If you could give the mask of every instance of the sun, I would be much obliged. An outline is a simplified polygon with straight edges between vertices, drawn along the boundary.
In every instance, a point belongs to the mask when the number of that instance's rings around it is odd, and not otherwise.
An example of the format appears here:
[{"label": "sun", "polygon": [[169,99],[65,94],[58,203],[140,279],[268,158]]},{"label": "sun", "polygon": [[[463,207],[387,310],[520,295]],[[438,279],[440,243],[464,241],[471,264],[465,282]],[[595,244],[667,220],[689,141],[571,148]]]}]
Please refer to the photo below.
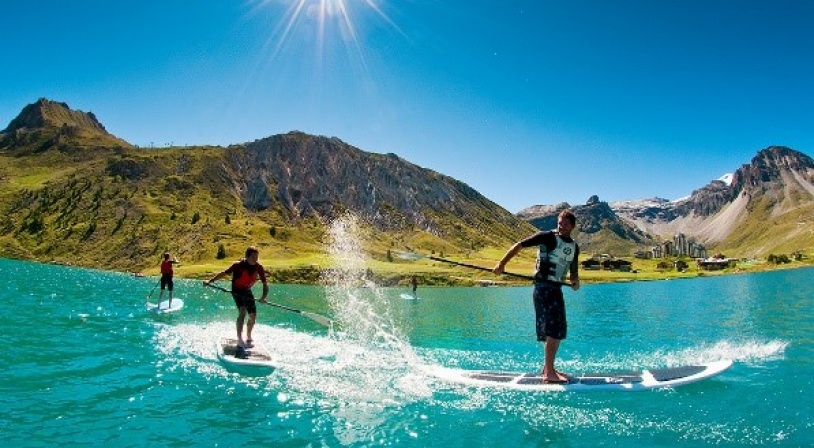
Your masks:
[{"label": "sun", "polygon": [[273,60],[280,53],[293,36],[305,37],[314,44],[314,50],[318,58],[322,57],[326,44],[334,44],[338,42],[353,48],[360,60],[364,63],[363,43],[359,36],[358,30],[361,21],[373,14],[380,20],[400,33],[401,31],[382,8],[383,0],[249,0],[256,10],[282,6],[286,10],[277,21],[266,43],[267,47],[272,47],[270,55]]}]

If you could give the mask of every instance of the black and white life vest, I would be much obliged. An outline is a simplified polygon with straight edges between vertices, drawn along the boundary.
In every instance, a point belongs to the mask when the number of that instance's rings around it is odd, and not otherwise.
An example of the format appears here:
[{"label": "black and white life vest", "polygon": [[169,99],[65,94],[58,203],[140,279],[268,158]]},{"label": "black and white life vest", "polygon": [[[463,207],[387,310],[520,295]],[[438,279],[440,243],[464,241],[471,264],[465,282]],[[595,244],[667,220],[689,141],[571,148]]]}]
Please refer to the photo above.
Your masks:
[{"label": "black and white life vest", "polygon": [[536,268],[537,272],[535,277],[539,281],[547,281],[560,283],[564,283],[572,261],[573,261],[576,253],[576,245],[575,241],[567,242],[562,239],[558,234],[554,233],[557,245],[550,253],[544,244],[539,246],[537,262]]}]

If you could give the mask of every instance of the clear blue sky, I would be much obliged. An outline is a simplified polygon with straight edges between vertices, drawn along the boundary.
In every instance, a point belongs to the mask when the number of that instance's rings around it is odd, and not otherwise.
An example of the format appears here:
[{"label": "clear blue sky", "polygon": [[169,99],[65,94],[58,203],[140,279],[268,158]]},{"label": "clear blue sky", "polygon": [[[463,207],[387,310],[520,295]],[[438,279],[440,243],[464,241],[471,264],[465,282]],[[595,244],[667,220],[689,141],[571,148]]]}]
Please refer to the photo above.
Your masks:
[{"label": "clear blue sky", "polygon": [[814,155],[814,0],[596,0],[590,1],[498,0],[142,0],[4,1],[0,18],[0,128],[4,128],[24,106],[43,96],[95,114],[109,131],[135,145],[233,144],[294,130],[337,137],[367,152],[395,153],[407,160],[461,180],[513,213],[533,204],[584,203],[593,193],[607,201],[653,197],[676,199],[751,160],[758,151],[770,145],[783,145]]}]

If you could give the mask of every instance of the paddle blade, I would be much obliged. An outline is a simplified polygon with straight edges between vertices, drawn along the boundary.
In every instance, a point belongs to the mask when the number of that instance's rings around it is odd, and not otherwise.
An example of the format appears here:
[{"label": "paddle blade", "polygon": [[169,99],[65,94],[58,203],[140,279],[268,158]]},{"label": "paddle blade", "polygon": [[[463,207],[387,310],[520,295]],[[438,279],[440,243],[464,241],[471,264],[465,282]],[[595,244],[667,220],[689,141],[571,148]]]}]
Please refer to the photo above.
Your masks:
[{"label": "paddle blade", "polygon": [[318,314],[302,311],[301,314],[322,325],[330,328],[333,324],[332,320],[331,320],[324,316]]}]

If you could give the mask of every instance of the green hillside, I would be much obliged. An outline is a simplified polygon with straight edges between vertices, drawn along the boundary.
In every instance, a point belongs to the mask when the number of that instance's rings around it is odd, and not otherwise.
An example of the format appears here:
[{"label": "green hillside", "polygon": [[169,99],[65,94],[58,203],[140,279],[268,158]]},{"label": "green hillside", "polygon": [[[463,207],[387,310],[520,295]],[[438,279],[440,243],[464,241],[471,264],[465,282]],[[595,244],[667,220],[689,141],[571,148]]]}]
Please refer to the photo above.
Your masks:
[{"label": "green hillside", "polygon": [[[409,276],[418,273],[426,284],[471,283],[490,273],[462,273],[442,263],[400,259],[399,252],[408,251],[455,257],[477,258],[480,252],[505,250],[513,241],[534,229],[460,182],[389,155],[365,153],[340,141],[296,132],[259,141],[261,146],[195,147],[152,149],[137,148],[107,133],[93,115],[71,110],[66,105],[43,99],[26,107],[0,135],[0,212],[5,218],[0,225],[0,256],[44,262],[156,274],[161,254],[168,250],[181,260],[177,275],[203,278],[226,267],[251,244],[261,248],[261,259],[277,281],[317,283],[320,271],[336,263],[326,255],[326,228],[334,218],[350,212],[369,217],[357,235],[370,259],[370,275],[383,284],[406,283]],[[380,202],[372,208],[354,202],[360,196],[352,190],[366,184],[374,186]],[[270,196],[265,206],[256,206],[250,200],[258,179],[263,179]],[[405,207],[423,197],[425,205],[415,211]],[[275,170],[293,174],[296,178],[282,178]],[[277,146],[269,150],[261,145],[267,143]]]},{"label": "green hillside", "polygon": [[[161,255],[168,251],[181,260],[178,276],[205,278],[225,268],[251,245],[260,247],[262,263],[270,270],[274,281],[318,283],[321,271],[338,266],[327,254],[326,235],[331,221],[349,213],[359,218],[358,237],[369,260],[367,277],[381,285],[407,284],[411,275],[419,275],[423,284],[469,284],[518,282],[512,279],[429,260],[402,256],[406,251],[427,254],[491,268],[512,243],[537,231],[531,224],[516,217],[459,181],[410,163],[394,155],[366,153],[339,140],[293,132],[227,148],[209,146],[154,149],[137,148],[108,133],[92,114],[70,110],[65,104],[42,100],[25,108],[0,135],[0,256],[43,262],[156,274]],[[749,218],[719,249],[735,255],[805,252],[814,247],[814,234],[811,229],[814,207],[803,199],[785,198],[793,210],[773,219],[776,204],[783,199],[775,197],[770,203],[752,202]],[[596,213],[580,218],[593,231],[576,234],[587,258],[591,247],[600,247],[616,254],[631,253],[638,244],[630,240],[641,236],[614,222],[607,204],[596,201]],[[635,261],[633,273],[583,272],[586,281],[613,281],[674,277],[653,263]],[[535,251],[527,250],[514,259],[507,270],[524,274],[532,273]]]}]

